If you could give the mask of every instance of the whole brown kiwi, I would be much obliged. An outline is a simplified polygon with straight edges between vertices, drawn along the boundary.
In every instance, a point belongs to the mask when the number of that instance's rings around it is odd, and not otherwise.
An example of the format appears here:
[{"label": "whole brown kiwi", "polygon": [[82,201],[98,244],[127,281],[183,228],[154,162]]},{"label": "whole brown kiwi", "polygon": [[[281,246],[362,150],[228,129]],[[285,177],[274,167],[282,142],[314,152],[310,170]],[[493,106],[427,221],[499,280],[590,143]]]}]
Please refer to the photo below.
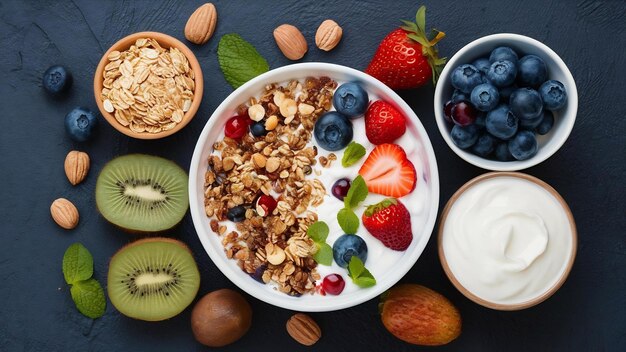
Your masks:
[{"label": "whole brown kiwi", "polygon": [[220,289],[207,294],[198,301],[193,309],[191,317],[191,324],[193,333],[197,341],[202,344],[211,347],[219,347],[227,345],[236,341],[242,337],[249,329],[251,325],[252,315],[252,310],[249,304],[243,296],[237,292],[230,289]]}]

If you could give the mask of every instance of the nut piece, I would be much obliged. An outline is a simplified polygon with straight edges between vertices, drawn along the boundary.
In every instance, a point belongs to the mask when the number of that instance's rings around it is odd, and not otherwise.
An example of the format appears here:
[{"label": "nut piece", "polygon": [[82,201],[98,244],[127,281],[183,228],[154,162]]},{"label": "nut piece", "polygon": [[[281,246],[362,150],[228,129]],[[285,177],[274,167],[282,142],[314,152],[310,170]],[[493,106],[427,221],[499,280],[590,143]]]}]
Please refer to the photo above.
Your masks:
[{"label": "nut piece", "polygon": [[66,175],[69,181],[72,185],[76,185],[82,182],[88,174],[90,166],[90,160],[88,154],[83,152],[75,151],[70,151],[67,155],[64,163],[64,167]]},{"label": "nut piece", "polygon": [[265,110],[263,106],[259,104],[253,104],[255,105],[251,105],[248,109],[248,114],[250,118],[254,121],[261,121],[265,116]]},{"label": "nut piece", "polygon": [[205,43],[210,39],[214,32],[217,19],[217,12],[215,6],[211,3],[206,3],[195,10],[188,20],[185,27],[184,32],[186,39],[193,43],[200,45]]},{"label": "nut piece", "polygon": [[284,251],[280,246],[270,243],[268,243],[265,247],[266,253],[266,257],[269,263],[275,265],[279,265],[285,260],[286,256],[285,252]]},{"label": "nut piece", "polygon": [[276,115],[272,115],[266,120],[265,124],[265,128],[267,131],[271,131],[275,129],[277,127],[278,123],[278,118]]},{"label": "nut piece", "polygon": [[298,60],[302,58],[308,49],[306,41],[303,35],[294,25],[284,24],[275,29],[273,33],[276,43],[283,54],[290,60]]},{"label": "nut piece", "polygon": [[281,102],[280,107],[280,112],[285,118],[294,116],[298,110],[297,104],[296,104],[295,100],[291,99],[285,99]]},{"label": "nut piece", "polygon": [[287,321],[286,326],[287,331],[292,338],[301,344],[308,346],[315,344],[321,338],[321,330],[317,323],[308,315],[302,313],[298,313],[294,315]]},{"label": "nut piece", "polygon": [[265,167],[267,172],[271,173],[275,171],[279,168],[281,163],[279,158],[275,157],[270,157],[267,161]]},{"label": "nut piece", "polygon": [[321,23],[316,33],[315,40],[316,44],[318,48],[325,51],[329,51],[336,47],[340,41],[342,37],[342,29],[335,21],[328,19]]},{"label": "nut piece", "polygon": [[79,219],[79,214],[77,208],[68,200],[64,198],[59,198],[54,201],[51,206],[50,209],[53,220],[61,227],[65,229],[72,229],[76,227],[78,223]]}]

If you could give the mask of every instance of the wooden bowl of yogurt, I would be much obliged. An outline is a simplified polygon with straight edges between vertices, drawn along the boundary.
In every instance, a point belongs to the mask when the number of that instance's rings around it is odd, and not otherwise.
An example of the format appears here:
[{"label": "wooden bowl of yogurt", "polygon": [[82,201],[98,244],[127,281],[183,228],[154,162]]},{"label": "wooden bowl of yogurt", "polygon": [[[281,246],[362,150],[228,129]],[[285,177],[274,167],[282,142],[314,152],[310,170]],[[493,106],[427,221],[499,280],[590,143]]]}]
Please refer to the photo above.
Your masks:
[{"label": "wooden bowl of yogurt", "polygon": [[572,213],[565,201],[554,188],[533,176],[516,172],[493,172],[476,177],[465,184],[452,196],[442,212],[438,237],[438,248],[440,260],[447,276],[461,293],[471,300],[486,307],[498,310],[520,310],[539,304],[555,293],[565,281],[573,265],[577,247],[577,231]]}]

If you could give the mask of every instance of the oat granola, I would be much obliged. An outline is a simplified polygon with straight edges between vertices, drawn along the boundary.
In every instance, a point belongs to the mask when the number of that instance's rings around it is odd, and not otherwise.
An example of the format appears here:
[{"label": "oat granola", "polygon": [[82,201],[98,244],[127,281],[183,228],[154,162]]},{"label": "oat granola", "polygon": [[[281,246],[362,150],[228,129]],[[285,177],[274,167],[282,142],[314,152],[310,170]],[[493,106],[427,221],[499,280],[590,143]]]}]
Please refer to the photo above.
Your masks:
[{"label": "oat granola", "polygon": [[112,51],[107,58],[109,62],[105,67],[103,74],[104,80],[100,98],[106,111],[113,114],[115,118],[121,125],[129,128],[135,133],[157,133],[171,129],[181,122],[185,113],[191,108],[195,87],[194,74],[185,55],[176,48],[165,49],[153,38],[139,38],[127,51]]},{"label": "oat granola", "polygon": [[[326,191],[321,181],[315,178],[313,168],[317,163],[317,148],[309,144],[315,122],[320,115],[332,107],[332,95],[338,83],[327,77],[314,78],[310,77],[302,82],[295,80],[284,85],[268,84],[259,98],[253,97],[236,111],[240,115],[246,114],[254,121],[263,121],[268,134],[257,138],[248,133],[238,140],[226,137],[213,145],[214,151],[208,160],[209,168],[205,175],[205,213],[211,219],[211,229],[221,238],[226,256],[236,260],[242,270],[265,283],[273,283],[279,291],[295,296],[315,292],[315,282],[320,279],[313,256],[318,247],[306,234],[308,226],[316,221],[319,216],[308,208],[322,204]],[[235,223],[235,230],[228,231],[226,215],[229,209],[245,204],[245,220]],[[253,205],[260,195],[272,195],[277,201],[276,207],[270,214]],[[337,157],[333,155],[324,162],[326,167]]]}]

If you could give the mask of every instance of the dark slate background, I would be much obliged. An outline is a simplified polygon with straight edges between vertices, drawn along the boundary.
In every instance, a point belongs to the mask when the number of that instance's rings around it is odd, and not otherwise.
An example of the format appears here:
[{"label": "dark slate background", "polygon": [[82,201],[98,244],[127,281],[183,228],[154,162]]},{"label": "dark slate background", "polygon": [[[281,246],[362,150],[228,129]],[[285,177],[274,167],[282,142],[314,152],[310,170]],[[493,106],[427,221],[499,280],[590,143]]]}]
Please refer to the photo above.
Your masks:
[{"label": "dark slate background", "polygon": [[[323,61],[364,69],[384,35],[399,25],[398,18],[412,19],[420,3],[415,1],[216,1],[218,23],[215,35],[205,46],[190,46],[200,61],[206,81],[202,105],[194,120],[182,131],[168,138],[154,141],[134,140],[120,134],[101,119],[99,134],[89,143],[74,143],[67,137],[63,125],[64,115],[77,104],[97,111],[92,92],[93,73],[103,52],[118,39],[130,33],[147,30],[160,31],[182,39],[186,19],[202,1],[0,1],[0,176],[2,195],[0,203],[0,351],[41,351],[204,350],[194,339],[189,326],[190,309],[169,321],[150,323],[122,317],[109,302],[104,317],[91,322],[76,311],[61,272],[61,260],[66,247],[79,240],[94,254],[96,278],[105,283],[108,260],[118,248],[135,238],[108,225],[96,212],[93,195],[96,177],[104,164],[115,156],[132,152],[150,153],[172,159],[188,170],[195,142],[212,111],[232,91],[219,70],[215,52],[221,35],[235,31],[252,43],[274,68],[289,64],[274,44],[271,30],[285,22],[301,28],[311,48],[302,61]],[[461,309],[464,333],[457,340],[439,350],[562,350],[599,351],[622,350],[626,344],[626,116],[624,87],[626,2],[622,1],[426,1],[429,23],[448,34],[439,47],[442,54],[450,56],[468,42],[485,35],[501,32],[523,33],[547,44],[561,56],[575,76],[580,96],[578,118],[569,140],[551,159],[526,171],[553,185],[570,204],[579,228],[579,252],[569,280],[552,298],[536,307],[518,312],[500,312],[486,309],[464,298],[448,281],[439,263],[434,236],[416,265],[402,281],[423,284],[444,294]],[[392,337],[381,325],[375,299],[353,308],[336,312],[312,314],[322,328],[323,336],[315,348],[321,350],[418,350]],[[471,178],[485,172],[461,160],[446,146],[434,122],[431,86],[400,93],[422,120],[434,146],[441,175],[441,208],[456,189]],[[254,310],[253,325],[247,336],[223,350],[306,350],[288,336],[283,326],[292,312],[247,297]],[[200,245],[189,214],[172,236],[182,239],[192,247],[202,275],[201,293],[234,285],[217,270]],[[42,73],[52,64],[65,64],[75,77],[70,96],[57,101],[45,95],[40,84]],[[85,150],[92,157],[91,172],[84,183],[73,188],[64,177],[63,159],[71,149]],[[57,196],[74,201],[81,213],[80,225],[73,232],[60,229],[51,219],[48,207]],[[324,53],[313,46],[316,27],[326,18],[333,18],[344,28],[344,38],[334,52]]]}]

